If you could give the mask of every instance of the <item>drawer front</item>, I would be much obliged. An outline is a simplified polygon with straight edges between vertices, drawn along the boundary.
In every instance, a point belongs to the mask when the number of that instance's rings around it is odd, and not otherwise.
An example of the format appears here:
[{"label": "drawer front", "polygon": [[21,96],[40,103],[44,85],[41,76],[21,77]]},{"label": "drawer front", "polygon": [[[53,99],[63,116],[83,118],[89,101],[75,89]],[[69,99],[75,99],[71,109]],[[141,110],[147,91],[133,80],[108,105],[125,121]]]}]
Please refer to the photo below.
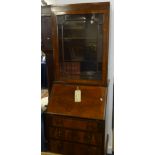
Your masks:
[{"label": "drawer front", "polygon": [[66,142],[62,141],[55,140],[51,140],[49,143],[49,150],[52,152],[57,153],[61,153],[65,155],[102,155],[101,152],[101,147],[94,147],[92,146],[79,144]]},{"label": "drawer front", "polygon": [[95,132],[99,132],[103,133],[104,131],[105,122],[100,120],[95,120],[83,119],[68,117],[58,116],[54,115],[46,114],[45,123],[49,128],[49,126],[54,127],[60,127],[72,129],[83,130]]},{"label": "drawer front", "polygon": [[48,136],[51,140],[51,138],[56,139],[68,141],[72,142],[76,142],[81,143],[95,145],[102,145],[103,134],[101,133],[86,132],[82,131],[74,130],[67,129],[56,127],[50,127],[52,128],[48,128]]}]

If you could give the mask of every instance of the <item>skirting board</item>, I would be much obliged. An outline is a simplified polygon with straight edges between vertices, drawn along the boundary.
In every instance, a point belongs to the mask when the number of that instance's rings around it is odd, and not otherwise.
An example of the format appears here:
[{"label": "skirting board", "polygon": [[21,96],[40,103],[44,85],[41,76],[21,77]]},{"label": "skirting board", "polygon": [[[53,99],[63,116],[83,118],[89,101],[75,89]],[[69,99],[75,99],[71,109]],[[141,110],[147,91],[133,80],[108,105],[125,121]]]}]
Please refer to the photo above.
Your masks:
[{"label": "skirting board", "polygon": [[109,146],[108,144],[107,154],[112,154],[112,146]]},{"label": "skirting board", "polygon": [[[107,146],[107,154],[112,154],[112,151],[113,151],[113,140],[115,140],[113,139],[113,133],[112,130],[109,130],[109,133],[108,133],[108,146]],[[110,142],[109,140],[111,140]],[[110,138],[112,138],[110,139]]]}]

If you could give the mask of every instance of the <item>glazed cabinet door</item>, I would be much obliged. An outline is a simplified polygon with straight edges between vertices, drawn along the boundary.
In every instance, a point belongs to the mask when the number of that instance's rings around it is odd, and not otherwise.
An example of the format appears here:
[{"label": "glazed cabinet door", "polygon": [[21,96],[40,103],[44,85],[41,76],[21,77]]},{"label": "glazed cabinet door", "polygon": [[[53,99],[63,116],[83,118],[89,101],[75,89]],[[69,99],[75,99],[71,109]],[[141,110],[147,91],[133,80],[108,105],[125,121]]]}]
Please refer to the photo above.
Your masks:
[{"label": "glazed cabinet door", "polygon": [[66,78],[80,80],[78,79],[85,80],[91,80],[89,79],[97,80],[101,80],[102,76],[102,62],[103,64],[102,55],[103,48],[102,45],[103,35],[102,31],[103,19],[103,15],[101,14],[81,14],[79,15],[61,15],[57,17],[58,27],[59,49],[59,54],[60,74],[61,78]]},{"label": "glazed cabinet door", "polygon": [[93,10],[93,5],[90,10],[85,6],[87,10],[85,10],[83,5],[80,5],[84,8],[79,11],[78,12],[75,5],[72,12],[72,8],[53,8],[52,16],[53,30],[53,40],[54,56],[55,70],[56,80],[60,81],[64,81],[70,83],[80,83],[97,84],[101,84],[106,86],[107,80],[108,46],[108,35],[109,31],[108,28],[109,20],[109,16],[108,7],[101,10]]}]

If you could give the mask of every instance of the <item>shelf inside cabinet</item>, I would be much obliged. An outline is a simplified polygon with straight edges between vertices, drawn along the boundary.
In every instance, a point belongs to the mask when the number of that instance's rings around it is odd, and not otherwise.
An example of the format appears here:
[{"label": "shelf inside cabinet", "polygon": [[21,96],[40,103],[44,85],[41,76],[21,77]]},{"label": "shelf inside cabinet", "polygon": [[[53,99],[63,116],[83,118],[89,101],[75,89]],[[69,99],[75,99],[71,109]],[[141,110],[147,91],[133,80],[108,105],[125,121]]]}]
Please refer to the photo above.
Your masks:
[{"label": "shelf inside cabinet", "polygon": [[88,39],[86,40],[97,40],[97,38],[92,38],[80,37],[65,37],[62,39],[67,40],[76,40],[80,39],[84,40]]},{"label": "shelf inside cabinet", "polygon": [[84,73],[77,74],[73,74],[63,73],[62,76],[63,74],[62,79],[69,79],[84,80],[97,80],[95,79],[100,80],[101,80],[101,72],[97,73],[93,73],[91,76],[91,72],[86,72],[88,73],[82,72]]}]

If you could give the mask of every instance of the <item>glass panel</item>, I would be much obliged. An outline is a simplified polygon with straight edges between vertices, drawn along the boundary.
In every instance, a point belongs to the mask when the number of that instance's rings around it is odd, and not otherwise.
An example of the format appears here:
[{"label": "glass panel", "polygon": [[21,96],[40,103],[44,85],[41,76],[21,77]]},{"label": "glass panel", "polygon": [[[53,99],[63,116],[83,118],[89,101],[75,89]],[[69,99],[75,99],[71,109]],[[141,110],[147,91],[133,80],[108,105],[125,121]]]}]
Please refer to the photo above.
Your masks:
[{"label": "glass panel", "polygon": [[97,80],[101,79],[102,65],[102,56],[103,46],[102,48],[103,40],[102,29],[103,19],[103,15],[101,14],[84,14],[82,15],[63,15],[57,16],[58,27],[59,45],[59,58],[61,77],[65,78],[74,79],[92,79]]}]

